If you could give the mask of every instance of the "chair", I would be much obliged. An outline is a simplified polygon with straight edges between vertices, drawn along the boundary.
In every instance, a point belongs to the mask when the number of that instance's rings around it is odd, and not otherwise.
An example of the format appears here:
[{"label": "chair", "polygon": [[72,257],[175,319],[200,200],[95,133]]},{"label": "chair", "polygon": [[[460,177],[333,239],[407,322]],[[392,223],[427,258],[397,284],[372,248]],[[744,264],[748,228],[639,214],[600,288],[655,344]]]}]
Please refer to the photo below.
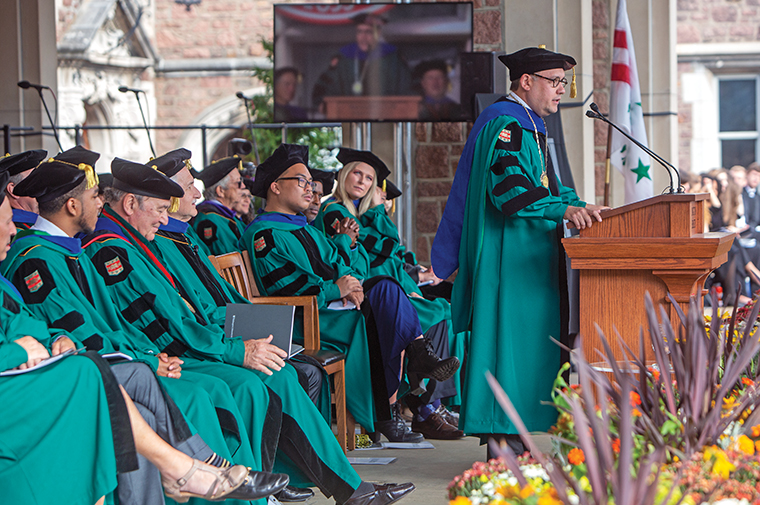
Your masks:
[{"label": "chair", "polygon": [[241,253],[237,251],[217,256],[208,256],[211,262],[223,278],[233,286],[239,293],[253,304],[290,305],[303,308],[304,336],[304,353],[316,359],[334,381],[334,402],[336,407],[337,439],[344,451],[351,451],[355,449],[355,422],[346,407],[345,384],[345,354],[321,349],[317,299],[313,296],[296,296],[288,297],[260,296],[253,277],[253,270],[247,250]]}]

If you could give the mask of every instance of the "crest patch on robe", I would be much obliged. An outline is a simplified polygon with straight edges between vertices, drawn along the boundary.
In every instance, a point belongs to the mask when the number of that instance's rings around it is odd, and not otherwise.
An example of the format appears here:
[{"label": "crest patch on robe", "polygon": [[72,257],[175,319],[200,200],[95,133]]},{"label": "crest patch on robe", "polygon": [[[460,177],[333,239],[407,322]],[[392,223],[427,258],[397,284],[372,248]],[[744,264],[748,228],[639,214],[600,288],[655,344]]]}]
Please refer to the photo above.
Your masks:
[{"label": "crest patch on robe", "polygon": [[522,129],[519,123],[515,121],[502,129],[497,138],[495,148],[510,151],[518,151],[521,149],[522,139]]},{"label": "crest patch on robe", "polygon": [[118,256],[106,262],[105,263],[106,270],[109,276],[114,276],[118,275],[123,272],[124,269],[120,258]]},{"label": "crest patch on robe", "polygon": [[331,229],[332,228],[337,231],[340,223],[338,219],[336,218],[331,225]]},{"label": "crest patch on robe", "polygon": [[260,237],[259,239],[255,240],[254,245],[255,251],[257,252],[261,252],[266,246],[266,241],[264,237]]},{"label": "crest patch on robe", "polygon": [[42,279],[38,270],[36,270],[24,278],[24,280],[30,293],[34,293],[41,289],[43,285]]},{"label": "crest patch on robe", "polygon": [[211,239],[213,235],[213,230],[210,228],[205,228],[203,231],[203,235],[206,240]]}]

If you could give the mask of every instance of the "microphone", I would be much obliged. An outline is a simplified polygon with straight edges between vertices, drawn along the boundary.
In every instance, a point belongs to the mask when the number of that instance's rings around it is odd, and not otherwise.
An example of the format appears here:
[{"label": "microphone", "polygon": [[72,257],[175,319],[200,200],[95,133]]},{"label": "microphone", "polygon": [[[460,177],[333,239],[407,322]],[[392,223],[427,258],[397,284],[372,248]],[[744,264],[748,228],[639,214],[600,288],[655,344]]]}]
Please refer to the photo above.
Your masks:
[{"label": "microphone", "polygon": [[146,94],[143,90],[134,88],[130,88],[125,86],[120,86],[117,90],[123,93],[132,92],[136,95],[135,96],[142,119],[143,123],[149,142],[149,146],[154,158],[156,157],[156,153],[153,145],[149,127],[143,110],[139,95],[141,93]]},{"label": "microphone", "polygon": [[23,80],[17,83],[17,84],[20,88],[25,89],[33,88],[38,90],[39,92],[43,89],[51,89],[50,87],[43,85],[30,83],[30,82],[26,80]]},{"label": "microphone", "polygon": [[260,158],[256,139],[251,117],[250,113],[250,109],[247,103],[253,99],[248,97],[241,91],[236,92],[236,97],[244,101],[246,113],[247,114],[248,124],[253,145],[254,157],[256,161],[256,166],[260,165]]},{"label": "microphone", "polygon": [[53,131],[53,135],[58,145],[61,152],[63,152],[63,150],[56,125],[51,115],[42,92],[43,88],[50,91],[56,101],[56,110],[57,108],[57,99],[51,88],[47,86],[38,84],[33,84],[26,80],[21,80],[17,84],[20,88],[25,89],[33,88],[37,90],[40,99],[42,103]]},{"label": "microphone", "polygon": [[123,93],[132,92],[136,94],[141,93],[145,93],[143,90],[134,88],[130,88],[125,86],[120,86],[117,90]]},{"label": "microphone", "polygon": [[[668,189],[670,194],[683,192],[680,176],[678,169],[638,141],[604,116],[600,111],[596,103],[592,102],[589,106],[591,110],[586,110],[586,116],[593,119],[601,120],[614,128],[659,163],[667,170],[670,180],[670,185]],[[674,172],[678,182],[676,187],[673,174]]]}]

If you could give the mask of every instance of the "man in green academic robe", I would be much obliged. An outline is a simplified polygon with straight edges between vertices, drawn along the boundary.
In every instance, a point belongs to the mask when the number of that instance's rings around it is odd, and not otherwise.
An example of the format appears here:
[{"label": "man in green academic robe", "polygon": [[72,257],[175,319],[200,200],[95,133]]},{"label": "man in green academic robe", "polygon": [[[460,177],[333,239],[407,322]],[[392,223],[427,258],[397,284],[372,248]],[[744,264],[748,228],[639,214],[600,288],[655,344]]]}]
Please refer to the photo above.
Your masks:
[{"label": "man in green academic robe", "polygon": [[196,176],[204,183],[205,188],[203,194],[205,201],[198,206],[198,214],[191,223],[198,237],[205,246],[209,254],[220,255],[238,250],[238,242],[244,232],[245,226],[241,219],[237,217],[235,209],[242,198],[248,198],[241,174],[242,166],[242,160],[237,156],[233,156],[214,161]]},{"label": "man in green academic robe", "polygon": [[576,64],[572,57],[537,48],[528,48],[499,58],[509,67],[512,84],[510,94],[484,111],[474,125],[460,160],[451,192],[432,250],[432,264],[437,275],[446,278],[459,267],[452,294],[452,308],[455,331],[471,330],[464,381],[460,426],[468,434],[501,435],[520,453],[523,449],[515,427],[497,404],[485,378],[485,371],[492,372],[508,394],[529,431],[546,431],[556,420],[556,410],[549,405],[552,384],[560,365],[560,349],[550,338],[561,340],[560,291],[560,264],[564,262],[558,229],[564,219],[569,219],[579,228],[591,226],[593,220],[601,221],[598,211],[601,207],[582,202],[574,191],[558,182],[548,158],[544,117],[556,111],[567,84],[564,73]]},{"label": "man in green academic robe", "polygon": [[[163,331],[175,336],[183,343],[183,368],[225,379],[245,420],[256,407],[247,391],[251,385],[263,384],[269,389],[270,403],[279,400],[281,427],[277,432],[263,434],[272,441],[270,458],[279,449],[275,466],[284,469],[298,485],[316,484],[326,496],[334,496],[337,503],[346,505],[391,503],[412,490],[413,484],[383,487],[363,482],[351,467],[331,431],[300,385],[293,367],[283,363],[284,351],[270,344],[268,339],[243,341],[239,338],[225,338],[222,328],[209,322],[200,307],[196,307],[184,288],[158,260],[152,241],[160,224],[167,224],[168,212],[185,193],[182,188],[153,167],[116,158],[112,164],[113,186],[106,190],[107,203],[98,222],[95,233],[86,239],[86,251],[107,284],[112,299],[121,311],[128,310],[146,291],[157,295],[149,310],[160,323]],[[116,260],[120,266],[114,276],[110,273]],[[251,430],[249,434],[252,438],[257,431]]]},{"label": "man in green academic robe", "polygon": [[[27,335],[24,339],[34,339],[39,342],[47,341],[52,355],[80,346],[83,339],[94,348],[103,351],[103,336],[94,325],[85,325],[83,313],[55,301],[51,291],[66,290],[66,281],[56,285],[48,270],[58,267],[57,258],[49,256],[43,264],[29,254],[29,261],[38,267],[18,284],[28,299],[32,295],[32,305],[28,306],[15,286],[0,276],[0,287],[4,301],[1,311],[8,313],[2,320],[7,322],[4,332]],[[186,424],[180,412],[158,383],[147,365],[138,362],[142,353],[124,348],[125,354],[121,360],[115,360],[110,368],[103,361],[101,372],[106,383],[111,380],[117,397],[119,382],[134,400],[136,409],[160,435],[163,439],[177,449],[195,458],[200,458],[215,466],[229,466],[228,462],[213,452],[200,436],[192,434],[192,428]],[[93,174],[91,165],[83,163],[84,169],[57,161],[45,164],[38,176],[18,185],[19,196],[32,197],[26,190],[35,185],[35,180],[45,179],[48,185],[63,193],[59,200],[70,203],[66,195],[72,186],[83,190],[73,207],[80,211],[88,201],[98,202],[94,178],[89,179],[85,173]],[[155,504],[164,502],[161,484],[150,454],[140,452],[139,470],[126,472],[119,476],[118,496],[121,503]],[[244,485],[231,496],[246,500],[268,495],[286,484],[285,476],[273,476],[256,473],[250,473]],[[200,412],[192,417],[202,425],[208,418],[208,426],[219,426],[214,407],[192,383],[185,383],[192,410]],[[77,258],[68,256],[78,239],[42,234],[57,246],[67,250],[67,264],[60,265],[62,270],[77,271]],[[66,314],[49,326],[35,315],[40,307],[33,302],[40,302],[43,296],[61,312]],[[79,278],[80,285],[69,286],[67,300],[77,293],[80,298],[91,297],[94,290],[81,291],[81,286],[87,286],[86,279]],[[4,251],[15,227],[8,217],[8,234],[7,241],[4,227],[0,226],[0,241]],[[47,248],[44,243],[20,245],[16,242],[16,251],[36,249],[35,254]],[[70,156],[82,156],[80,147],[58,155],[63,160]],[[111,419],[114,424],[126,410],[120,411],[111,409]],[[38,218],[42,226],[56,227],[44,218]],[[92,218],[97,215],[98,203],[92,203]],[[4,267],[13,261],[2,252]],[[265,486],[279,480],[280,484],[268,491]],[[0,207],[1,214],[7,206],[10,217],[10,207],[6,200]],[[57,335],[54,341],[45,337],[47,333]],[[107,344],[104,349],[111,351],[118,349]],[[118,437],[123,437],[123,430],[117,429]],[[173,368],[173,375],[178,375],[179,371]],[[49,203],[43,198],[44,209]],[[45,429],[46,433],[51,434],[53,429]],[[132,357],[135,361],[123,361]],[[32,235],[36,230],[24,234]],[[113,398],[109,396],[109,407]],[[207,433],[213,435],[213,428]],[[107,329],[104,333],[114,333]],[[96,159],[96,153],[90,153]]]},{"label": "man in green academic robe", "polygon": [[[421,375],[443,381],[451,377],[458,367],[458,360],[453,357],[442,359],[436,356],[423,336],[418,316],[401,287],[391,279],[380,279],[361,285],[364,277],[346,264],[344,255],[334,244],[306,222],[302,212],[307,209],[312,197],[312,181],[307,165],[308,148],[284,143],[258,168],[254,195],[267,198],[267,211],[250,224],[241,242],[251,255],[257,284],[262,294],[277,296],[317,295],[322,345],[346,354],[347,381],[372,391],[377,418],[373,419],[358,401],[366,401],[366,393],[347,391],[347,405],[359,423],[367,422],[393,441],[408,441],[421,436],[410,432],[403,422],[399,424],[397,396],[402,368],[401,353],[407,350],[409,361],[406,369],[409,376]],[[350,302],[361,310],[341,310]],[[389,414],[387,407],[389,401],[392,407]]]},{"label": "man in green academic robe", "polygon": [[[82,254],[79,239],[70,236],[93,229],[100,206],[95,182],[89,180],[79,165],[91,167],[99,155],[77,147],[59,155],[17,186],[18,194],[38,199],[42,214],[32,228],[18,237],[2,266],[4,273],[12,278],[34,313],[89,348],[104,353],[120,352],[137,361],[144,362],[160,375],[160,381],[205,440],[213,447],[214,452],[202,441],[189,445],[189,453],[200,455],[210,464],[226,466],[232,457],[252,468],[261,468],[261,464],[253,455],[246,434],[240,427],[244,425],[228,386],[221,380],[180,369],[182,362],[168,354],[179,345],[172,339],[156,335],[155,340],[139,332],[126,321],[139,311],[139,306],[126,313],[119,313],[112,304],[105,285],[87,256]],[[250,484],[260,485],[269,478],[261,474],[252,474]],[[132,365],[116,364],[114,370],[118,378],[131,376],[121,368]],[[230,434],[224,438],[219,424]],[[142,407],[137,403],[142,413],[148,415]]]}]

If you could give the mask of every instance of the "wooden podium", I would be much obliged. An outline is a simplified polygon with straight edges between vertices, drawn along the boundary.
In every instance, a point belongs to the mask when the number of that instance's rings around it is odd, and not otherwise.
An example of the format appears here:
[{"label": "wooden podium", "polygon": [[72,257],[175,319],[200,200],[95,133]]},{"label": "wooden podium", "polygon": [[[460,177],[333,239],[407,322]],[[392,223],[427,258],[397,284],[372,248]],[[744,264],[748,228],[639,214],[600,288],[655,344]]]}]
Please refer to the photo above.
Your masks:
[{"label": "wooden podium", "polygon": [[[705,280],[712,271],[725,262],[735,234],[728,232],[703,233],[707,194],[678,194],[659,196],[602,212],[603,222],[581,231],[579,236],[562,240],[573,269],[580,270],[580,334],[582,338],[582,348],[587,360],[593,363],[601,360],[595,349],[602,349],[594,324],[598,324],[611,344],[617,360],[622,358],[614,328],[616,328],[629,346],[638,354],[639,327],[648,328],[644,299],[645,292],[649,292],[655,305],[663,304],[673,322],[679,321],[676,311],[667,298],[668,292],[674,297],[684,312],[688,312],[690,296],[699,295],[701,305]],[[647,345],[646,350],[651,354],[651,346]]]},{"label": "wooden podium", "polygon": [[361,121],[373,120],[378,121],[412,121],[418,119],[418,107],[421,97],[416,96],[329,96],[324,98],[326,120]]}]

